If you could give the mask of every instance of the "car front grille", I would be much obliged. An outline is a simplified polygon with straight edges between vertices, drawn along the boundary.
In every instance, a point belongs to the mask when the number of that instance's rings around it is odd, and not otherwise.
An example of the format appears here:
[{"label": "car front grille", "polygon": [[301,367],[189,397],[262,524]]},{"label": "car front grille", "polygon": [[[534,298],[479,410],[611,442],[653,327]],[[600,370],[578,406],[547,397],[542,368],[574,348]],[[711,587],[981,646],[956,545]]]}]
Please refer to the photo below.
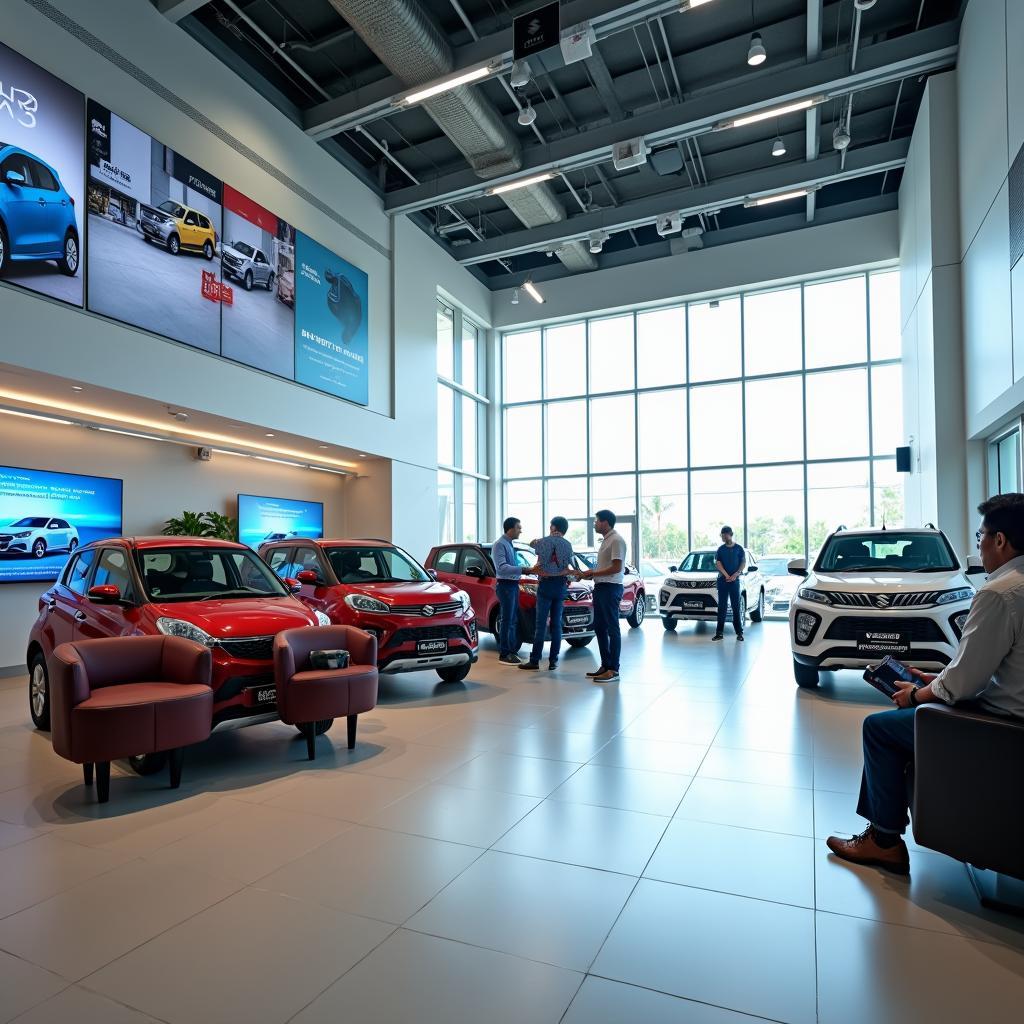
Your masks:
[{"label": "car front grille", "polygon": [[384,646],[388,648],[415,641],[434,640],[467,639],[466,630],[457,625],[442,625],[444,626],[404,628],[395,631]]},{"label": "car front grille", "polygon": [[[451,615],[461,611],[462,605],[460,601],[447,601],[449,602],[429,603],[418,605],[394,605],[390,610],[390,614],[397,615],[435,617],[442,615]],[[424,608],[431,608],[432,612],[428,616]]]},{"label": "car front grille", "polygon": [[231,268],[236,270],[241,266],[241,262],[238,258],[225,253],[221,255],[223,262]]},{"label": "car front grille", "polygon": [[926,618],[884,619],[880,618],[842,617],[832,621],[823,639],[834,640],[857,641],[864,632],[898,632],[907,635],[912,643],[936,642],[948,643],[949,639],[934,620]]},{"label": "car front grille", "polygon": [[231,657],[248,660],[270,661],[272,657],[274,636],[254,637],[223,639],[218,641],[218,645]]},{"label": "car front grille", "polygon": [[942,591],[929,592],[896,593],[886,592],[857,593],[849,592],[824,592],[833,605],[843,607],[860,607],[886,609],[891,608],[922,607],[934,605]]},{"label": "car front grille", "polygon": [[714,589],[716,585],[716,580],[675,580],[666,582],[665,586],[671,589]]}]

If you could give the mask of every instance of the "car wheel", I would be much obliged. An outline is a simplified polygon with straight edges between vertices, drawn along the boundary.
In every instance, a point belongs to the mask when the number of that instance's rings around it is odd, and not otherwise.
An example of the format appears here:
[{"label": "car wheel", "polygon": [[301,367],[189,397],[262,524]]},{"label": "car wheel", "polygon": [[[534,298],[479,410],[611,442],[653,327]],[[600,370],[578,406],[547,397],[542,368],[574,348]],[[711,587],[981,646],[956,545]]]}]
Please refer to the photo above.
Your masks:
[{"label": "car wheel", "polygon": [[9,264],[9,245],[5,227],[0,223],[0,275],[6,274]]},{"label": "car wheel", "polygon": [[637,628],[641,626],[644,620],[646,611],[646,597],[642,594],[638,596],[630,613],[627,617],[627,622],[631,628]]},{"label": "car wheel", "polygon": [[[319,720],[315,722],[315,735],[319,736],[325,734],[332,726],[334,722],[333,718],[329,719]],[[296,728],[300,734],[305,735],[304,731],[302,726],[297,725]]]},{"label": "car wheel", "polygon": [[253,284],[253,276],[251,271],[247,270],[244,277],[243,284],[246,291],[251,291]]},{"label": "car wheel", "polygon": [[69,229],[64,239],[63,258],[57,261],[58,268],[63,274],[74,277],[78,272],[80,261],[79,245],[77,235]]},{"label": "car wheel", "polygon": [[208,239],[203,246],[203,253],[207,261],[212,261],[214,254],[214,249],[212,244]]},{"label": "car wheel", "polygon": [[136,755],[128,758],[129,765],[135,773],[141,776],[150,776],[158,773],[163,770],[167,762],[167,752],[157,752],[141,755]]},{"label": "car wheel", "polygon": [[173,233],[168,237],[166,244],[166,248],[171,255],[178,255],[180,248],[180,240],[177,234]]},{"label": "car wheel", "polygon": [[569,646],[575,648],[583,648],[589,645],[593,637],[565,637],[566,641]]},{"label": "car wheel", "polygon": [[43,558],[47,551],[46,543],[41,537],[34,542],[32,549],[33,556],[38,559]]},{"label": "car wheel", "polygon": [[819,680],[819,671],[816,667],[804,665],[794,659],[794,674],[797,684],[802,688],[814,688],[818,686]]},{"label": "car wheel", "polygon": [[443,668],[438,668],[436,671],[442,682],[447,683],[457,683],[462,681],[468,676],[471,666],[470,662],[459,666]]},{"label": "car wheel", "polygon": [[68,550],[69,555],[75,551],[78,546],[78,540],[73,538],[69,541]]},{"label": "car wheel", "polygon": [[266,283],[266,289],[268,292],[273,290],[275,281],[275,276],[273,272],[271,272],[268,277]]},{"label": "car wheel", "polygon": [[763,589],[760,590],[758,602],[754,610],[751,611],[750,617],[752,622],[758,623],[763,620],[765,613],[765,594]]},{"label": "car wheel", "polygon": [[677,621],[675,618],[662,616],[662,620],[663,626],[666,631],[675,631],[677,627]]},{"label": "car wheel", "polygon": [[30,712],[33,723],[38,730],[50,730],[50,701],[48,675],[45,659],[41,653],[37,653],[33,658],[30,667],[29,690]]}]

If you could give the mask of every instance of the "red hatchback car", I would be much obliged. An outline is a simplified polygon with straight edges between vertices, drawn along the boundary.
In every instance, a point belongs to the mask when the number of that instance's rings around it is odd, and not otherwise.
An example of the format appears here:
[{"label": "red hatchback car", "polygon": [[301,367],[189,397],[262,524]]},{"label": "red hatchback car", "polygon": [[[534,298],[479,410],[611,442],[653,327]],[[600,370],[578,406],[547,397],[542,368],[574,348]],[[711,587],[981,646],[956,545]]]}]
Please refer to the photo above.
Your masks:
[{"label": "red hatchback car", "polygon": [[[437,546],[431,549],[425,564],[439,579],[468,591],[472,601],[478,627],[497,635],[500,609],[496,589],[496,575],[489,548],[475,543],[458,543]],[[570,581],[563,611],[563,638],[571,647],[585,647],[595,636],[593,625],[593,585],[587,581]],[[535,635],[536,580],[526,579],[520,584],[519,601],[519,639],[525,643],[532,643]],[[517,560],[525,569],[536,564],[536,555],[532,547],[522,542],[514,542]]]},{"label": "red hatchback car", "polygon": [[31,715],[36,727],[47,730],[51,724],[47,661],[56,646],[66,641],[105,637],[165,634],[185,637],[210,647],[213,660],[213,727],[227,723],[252,724],[277,718],[272,656],[273,638],[283,629],[329,624],[326,617],[304,606],[246,545],[210,539],[160,536],[108,539],[86,544],[72,555],[56,583],[39,598],[39,616],[32,628],[27,651]]},{"label": "red hatchback car", "polygon": [[404,550],[386,541],[369,539],[349,540],[317,540],[295,539],[261,545],[259,552],[279,577],[294,577],[301,585],[298,595],[311,610],[329,617],[332,623],[356,626],[375,635],[378,641],[378,672],[385,674],[434,669],[443,682],[454,683],[465,679],[477,658],[478,632],[470,597],[465,591],[436,580]]}]

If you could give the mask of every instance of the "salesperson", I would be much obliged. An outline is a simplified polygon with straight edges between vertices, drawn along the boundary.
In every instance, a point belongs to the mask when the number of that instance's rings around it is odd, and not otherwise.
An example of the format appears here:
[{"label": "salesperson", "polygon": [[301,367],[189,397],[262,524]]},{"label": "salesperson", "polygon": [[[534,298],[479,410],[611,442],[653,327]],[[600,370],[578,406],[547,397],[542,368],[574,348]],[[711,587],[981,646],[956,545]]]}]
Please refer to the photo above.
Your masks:
[{"label": "salesperson", "polygon": [[744,641],[739,576],[746,570],[746,556],[743,547],[735,542],[732,527],[723,526],[721,532],[722,543],[716,554],[718,611],[717,616],[717,629],[712,641],[721,641],[723,637],[727,603],[731,603],[733,624],[739,642]]},{"label": "salesperson", "polygon": [[523,567],[518,563],[513,542],[523,533],[519,518],[509,517],[503,521],[503,534],[493,543],[491,551],[496,573],[496,591],[500,606],[499,661],[506,664],[518,665],[521,661],[517,653],[520,645],[518,633],[519,583],[523,575]]},{"label": "salesperson", "polygon": [[594,528],[602,537],[595,568],[578,574],[579,578],[593,580],[594,625],[602,664],[596,672],[586,673],[597,682],[611,682],[619,680],[621,637],[618,613],[623,591],[626,542],[614,529],[616,518],[611,510],[603,509],[595,513]]}]

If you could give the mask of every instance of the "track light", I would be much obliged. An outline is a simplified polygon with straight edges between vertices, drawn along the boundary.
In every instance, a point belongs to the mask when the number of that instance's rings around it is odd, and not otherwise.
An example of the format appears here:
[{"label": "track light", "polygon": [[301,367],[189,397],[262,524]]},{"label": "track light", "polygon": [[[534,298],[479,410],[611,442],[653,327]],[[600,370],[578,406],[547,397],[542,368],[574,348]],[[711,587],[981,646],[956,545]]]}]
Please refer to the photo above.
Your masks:
[{"label": "track light", "polygon": [[510,85],[516,89],[521,89],[527,86],[531,80],[532,74],[527,59],[514,61],[512,66],[509,81]]},{"label": "track light", "polygon": [[781,136],[777,136],[773,142],[771,152],[772,156],[777,158],[785,155],[787,151],[785,144]]},{"label": "track light", "polygon": [[515,190],[545,181],[550,179],[555,175],[551,172],[547,172],[526,178],[496,186],[488,190],[486,194],[492,196]]},{"label": "track light", "polygon": [[542,304],[546,301],[544,298],[532,282],[532,280],[526,280],[522,287],[537,303]]},{"label": "track light", "polygon": [[519,299],[519,288],[517,287],[513,289],[512,295],[510,300],[512,305],[518,305],[520,300]]},{"label": "track light", "polygon": [[849,129],[841,122],[835,129],[833,133],[833,145],[835,150],[840,151],[847,149],[851,142],[851,135]]},{"label": "track light", "polygon": [[756,32],[752,34],[747,55],[747,63],[751,66],[758,66],[766,61],[767,57],[767,53],[760,33]]},{"label": "track light", "polygon": [[536,112],[528,98],[525,105],[520,108],[517,120],[519,124],[523,126],[530,126],[536,119]]},{"label": "track light", "polygon": [[591,254],[597,254],[601,253],[604,244],[610,237],[609,231],[601,230],[590,232],[589,239],[589,250]]}]

